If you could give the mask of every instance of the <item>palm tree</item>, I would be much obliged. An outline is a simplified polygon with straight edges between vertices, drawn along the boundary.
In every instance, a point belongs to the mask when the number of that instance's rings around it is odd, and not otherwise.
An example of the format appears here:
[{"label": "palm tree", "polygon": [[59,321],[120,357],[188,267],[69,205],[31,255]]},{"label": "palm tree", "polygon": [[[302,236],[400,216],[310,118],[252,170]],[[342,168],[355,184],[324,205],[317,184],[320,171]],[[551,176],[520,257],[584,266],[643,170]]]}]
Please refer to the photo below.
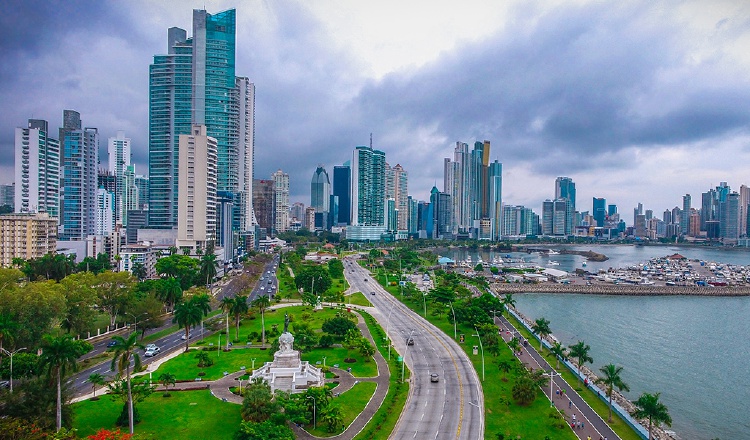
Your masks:
[{"label": "palm tree", "polygon": [[56,414],[56,428],[58,432],[62,426],[62,406],[61,391],[62,379],[65,375],[67,370],[78,371],[77,359],[92,348],[91,344],[84,341],[75,340],[68,334],[62,336],[56,337],[49,335],[44,335],[42,343],[42,348],[43,352],[39,358],[41,368],[46,369],[49,376],[55,375],[57,387]]},{"label": "palm tree", "polygon": [[141,367],[141,360],[137,350],[145,347],[137,341],[137,333],[133,332],[126,339],[121,336],[112,336],[115,344],[107,350],[113,352],[113,358],[110,365],[110,369],[114,370],[116,365],[119,375],[125,370],[127,383],[128,397],[128,402],[129,430],[130,434],[134,434],[133,402],[131,384],[131,368],[130,370],[131,358],[133,361],[133,370],[138,371]]},{"label": "palm tree", "polygon": [[578,364],[579,379],[580,381],[580,377],[581,369],[585,363],[592,363],[593,359],[589,355],[590,346],[585,344],[583,341],[578,341],[578,343],[571,346],[569,352],[570,356],[576,359]]},{"label": "palm tree", "polygon": [[559,367],[560,359],[565,360],[567,355],[567,351],[565,347],[559,342],[555,342],[550,349],[550,354],[555,356],[557,360],[557,369],[561,368]]},{"label": "palm tree", "polygon": [[515,307],[516,303],[516,302],[513,298],[512,294],[509,293],[505,295],[506,296],[502,299],[502,303],[504,307],[504,309],[508,311],[508,316],[510,316],[510,307]]},{"label": "palm tree", "polygon": [[536,320],[532,327],[532,331],[537,334],[540,338],[540,350],[543,349],[543,342],[544,338],[552,333],[550,327],[549,328],[550,321],[542,317]]},{"label": "palm tree", "polygon": [[175,386],[176,382],[176,378],[174,374],[167,372],[165,372],[160,375],[158,379],[160,383],[164,386],[165,389],[164,396],[169,396],[168,387],[170,385]]},{"label": "palm tree", "polygon": [[164,302],[167,309],[167,311],[173,310],[175,305],[181,300],[183,292],[180,283],[176,278],[169,277],[159,280],[159,281],[156,293],[157,298]]},{"label": "palm tree", "polygon": [[514,365],[508,360],[503,360],[497,363],[498,369],[504,373],[502,379],[505,383],[508,379],[507,378],[507,373],[511,371],[513,369]]},{"label": "palm tree", "polygon": [[173,323],[177,323],[179,327],[184,327],[185,331],[185,352],[187,352],[189,347],[190,328],[201,323],[204,314],[199,305],[192,299],[189,301],[178,304],[174,309],[174,317],[172,321]]},{"label": "palm tree", "polygon": [[206,279],[206,286],[210,285],[210,281],[215,277],[217,272],[216,267],[216,256],[213,250],[213,245],[210,243],[200,261],[200,271],[201,279]]},{"label": "palm tree", "polygon": [[19,325],[10,313],[5,312],[0,314],[0,351],[3,347],[3,343],[6,341],[13,341],[13,333],[18,329]]},{"label": "palm tree", "polygon": [[322,412],[321,417],[322,421],[327,424],[327,429],[329,433],[336,432],[338,426],[343,426],[343,413],[338,405],[328,404]]},{"label": "palm tree", "polygon": [[239,339],[239,325],[241,316],[247,312],[249,308],[246,295],[236,295],[233,299],[231,308],[230,313],[234,317],[235,323],[236,334],[235,339]]},{"label": "palm tree", "polygon": [[253,301],[252,304],[254,307],[258,308],[261,314],[262,322],[262,333],[261,337],[262,345],[263,347],[265,344],[265,331],[264,316],[264,312],[270,305],[270,300],[266,295],[260,296]]},{"label": "palm tree", "polygon": [[102,375],[98,373],[94,373],[90,375],[89,374],[88,381],[92,384],[93,394],[93,400],[96,400],[96,390],[97,386],[104,386],[106,383],[105,377]]},{"label": "palm tree", "polygon": [[649,440],[651,440],[652,426],[654,423],[657,427],[663,423],[671,427],[672,420],[667,408],[663,403],[659,402],[660,393],[651,394],[649,393],[643,393],[634,403],[637,409],[633,414],[634,417],[639,418],[648,418],[649,422]]},{"label": "palm tree", "polygon": [[607,364],[599,369],[603,373],[603,377],[598,378],[596,381],[597,384],[601,384],[606,387],[606,391],[609,401],[609,422],[612,422],[612,395],[615,387],[620,391],[624,390],[629,391],[629,387],[621,378],[620,374],[624,367],[619,367],[612,364]]},{"label": "palm tree", "polygon": [[520,348],[520,342],[518,338],[515,337],[508,341],[508,345],[515,354]]}]

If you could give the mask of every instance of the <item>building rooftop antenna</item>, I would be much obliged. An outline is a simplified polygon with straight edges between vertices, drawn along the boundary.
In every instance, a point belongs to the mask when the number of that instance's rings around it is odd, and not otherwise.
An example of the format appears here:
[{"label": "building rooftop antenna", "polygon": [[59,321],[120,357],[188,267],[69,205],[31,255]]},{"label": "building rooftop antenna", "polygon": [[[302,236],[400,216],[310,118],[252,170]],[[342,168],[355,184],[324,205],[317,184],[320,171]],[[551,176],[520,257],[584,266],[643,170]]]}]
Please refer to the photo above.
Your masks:
[{"label": "building rooftop antenna", "polygon": [[373,141],[372,143],[372,133],[370,133],[370,139],[369,146],[372,150]]}]

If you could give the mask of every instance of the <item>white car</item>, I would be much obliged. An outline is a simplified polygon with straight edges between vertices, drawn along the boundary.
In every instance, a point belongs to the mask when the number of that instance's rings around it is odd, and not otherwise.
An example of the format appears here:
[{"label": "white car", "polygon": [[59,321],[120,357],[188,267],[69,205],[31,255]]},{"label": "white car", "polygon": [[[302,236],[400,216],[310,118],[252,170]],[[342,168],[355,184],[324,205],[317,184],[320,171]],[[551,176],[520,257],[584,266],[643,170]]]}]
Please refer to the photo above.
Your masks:
[{"label": "white car", "polygon": [[154,347],[154,348],[146,350],[145,354],[143,354],[147,357],[151,357],[154,356],[160,352],[160,351],[159,347]]},{"label": "white car", "polygon": [[160,348],[154,344],[148,344],[145,348],[146,351],[153,350],[157,350]]}]

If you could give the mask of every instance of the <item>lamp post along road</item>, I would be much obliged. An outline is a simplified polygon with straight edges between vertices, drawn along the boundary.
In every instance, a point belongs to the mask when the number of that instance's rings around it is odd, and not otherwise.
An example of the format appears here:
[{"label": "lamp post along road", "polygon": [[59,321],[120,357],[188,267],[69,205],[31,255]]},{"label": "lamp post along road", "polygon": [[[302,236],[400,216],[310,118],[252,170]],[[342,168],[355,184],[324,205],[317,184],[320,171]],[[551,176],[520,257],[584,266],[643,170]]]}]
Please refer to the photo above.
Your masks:
[{"label": "lamp post along road", "polygon": [[134,318],[134,331],[137,335],[137,321],[139,317],[143,316],[148,315],[148,312],[143,312],[143,313],[136,315],[135,315],[131,313],[124,313],[128,316],[130,316]]},{"label": "lamp post along road", "polygon": [[307,396],[307,399],[312,399],[313,405],[314,426],[314,429],[316,429],[316,401],[314,397],[312,396]]},{"label": "lamp post along road", "polygon": [[480,335],[476,326],[475,324],[476,337],[477,336],[479,341],[481,353],[482,361],[482,381],[486,380],[485,379],[485,362],[483,350],[483,346],[482,344]]},{"label": "lamp post along road", "polygon": [[10,357],[10,393],[14,392],[13,391],[13,356],[17,353],[23,350],[26,350],[26,347],[23,347],[11,352],[4,348],[0,349],[2,352]]},{"label": "lamp post along road", "polygon": [[451,302],[449,302],[450,307],[452,312],[453,317],[454,335],[454,340],[457,340],[457,332],[456,321],[455,312]]}]

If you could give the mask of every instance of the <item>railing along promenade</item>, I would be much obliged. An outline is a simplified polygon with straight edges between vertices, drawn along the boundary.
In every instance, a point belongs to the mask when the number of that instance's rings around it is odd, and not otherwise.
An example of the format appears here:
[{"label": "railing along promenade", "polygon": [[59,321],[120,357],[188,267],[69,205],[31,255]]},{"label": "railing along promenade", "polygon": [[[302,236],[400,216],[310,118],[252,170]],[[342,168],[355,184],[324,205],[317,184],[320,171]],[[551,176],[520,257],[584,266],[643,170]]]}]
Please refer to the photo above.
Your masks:
[{"label": "railing along promenade", "polygon": [[750,286],[720,286],[712,287],[690,286],[667,286],[620,284],[600,284],[596,283],[589,285],[583,284],[567,284],[547,282],[545,283],[492,283],[490,286],[493,291],[499,294],[512,293],[564,293],[610,295],[639,296],[667,295],[718,296],[750,296]]}]

